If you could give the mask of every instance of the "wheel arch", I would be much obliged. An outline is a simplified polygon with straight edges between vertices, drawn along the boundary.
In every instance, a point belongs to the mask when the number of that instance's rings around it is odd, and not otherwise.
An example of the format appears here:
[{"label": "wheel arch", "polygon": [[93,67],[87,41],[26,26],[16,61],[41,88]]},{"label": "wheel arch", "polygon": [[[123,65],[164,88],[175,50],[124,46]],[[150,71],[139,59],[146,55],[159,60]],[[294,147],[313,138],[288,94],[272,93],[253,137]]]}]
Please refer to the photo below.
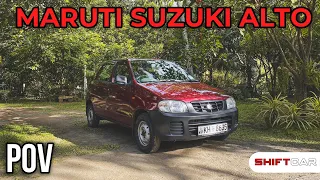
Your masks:
[{"label": "wheel arch", "polygon": [[92,104],[92,101],[89,99],[86,100],[86,105]]},{"label": "wheel arch", "polygon": [[136,121],[139,115],[140,115],[144,113],[150,114],[148,113],[149,112],[143,109],[139,109],[135,111],[133,116],[133,120],[132,124],[133,122],[132,127],[132,135],[134,135],[134,130]]},{"label": "wheel arch", "polygon": [[[88,106],[89,105],[93,105],[92,101],[89,99],[87,100],[86,101],[86,110]],[[86,111],[86,116],[87,114],[87,109]]]}]

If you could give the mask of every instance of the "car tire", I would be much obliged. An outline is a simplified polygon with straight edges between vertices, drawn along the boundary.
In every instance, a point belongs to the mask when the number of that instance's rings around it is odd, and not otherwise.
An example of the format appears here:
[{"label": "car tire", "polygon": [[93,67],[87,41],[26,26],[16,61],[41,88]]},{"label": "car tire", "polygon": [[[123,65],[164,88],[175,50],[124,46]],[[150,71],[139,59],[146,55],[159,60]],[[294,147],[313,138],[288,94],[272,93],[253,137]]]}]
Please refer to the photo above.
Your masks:
[{"label": "car tire", "polygon": [[215,136],[213,136],[208,139],[218,141],[223,141],[228,138],[229,134],[225,134],[227,135]]},{"label": "car tire", "polygon": [[87,117],[88,126],[91,127],[95,128],[99,126],[100,119],[96,114],[95,112],[92,104],[88,104],[90,105],[87,105],[86,109],[86,113]]},{"label": "car tire", "polygon": [[152,153],[157,152],[160,147],[161,142],[159,137],[155,135],[149,116],[147,113],[143,113],[137,117],[136,122],[134,128],[135,139],[139,149],[143,152],[146,153]]}]

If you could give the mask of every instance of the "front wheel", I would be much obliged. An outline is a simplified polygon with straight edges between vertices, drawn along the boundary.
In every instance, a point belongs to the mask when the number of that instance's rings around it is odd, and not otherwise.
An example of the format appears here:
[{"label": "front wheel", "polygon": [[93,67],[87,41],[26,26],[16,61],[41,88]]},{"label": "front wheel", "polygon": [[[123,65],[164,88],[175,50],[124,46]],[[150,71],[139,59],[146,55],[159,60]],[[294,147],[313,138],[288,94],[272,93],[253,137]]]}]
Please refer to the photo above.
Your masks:
[{"label": "front wheel", "polygon": [[144,113],[144,114],[139,115],[136,121],[134,129],[135,136],[136,142],[140,150],[145,153],[152,153],[158,151],[158,150],[160,147],[161,142],[158,136],[156,136],[154,131],[150,120],[148,114]]},{"label": "front wheel", "polygon": [[99,117],[95,114],[92,104],[89,104],[86,109],[87,113],[86,111],[88,126],[91,127],[98,127],[100,121]]}]

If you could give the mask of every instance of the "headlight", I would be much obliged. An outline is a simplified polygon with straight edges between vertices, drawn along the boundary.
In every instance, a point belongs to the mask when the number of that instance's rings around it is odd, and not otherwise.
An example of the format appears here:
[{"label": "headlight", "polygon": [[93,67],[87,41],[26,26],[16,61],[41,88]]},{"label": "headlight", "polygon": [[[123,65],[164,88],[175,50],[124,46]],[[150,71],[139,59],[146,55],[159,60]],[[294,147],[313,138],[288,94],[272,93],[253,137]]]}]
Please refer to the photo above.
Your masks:
[{"label": "headlight", "polygon": [[163,112],[180,113],[188,112],[188,110],[187,106],[184,102],[180,101],[166,100],[159,102],[158,105],[159,110]]},{"label": "headlight", "polygon": [[236,108],[236,103],[234,99],[234,98],[231,97],[226,100],[227,108],[228,109]]}]

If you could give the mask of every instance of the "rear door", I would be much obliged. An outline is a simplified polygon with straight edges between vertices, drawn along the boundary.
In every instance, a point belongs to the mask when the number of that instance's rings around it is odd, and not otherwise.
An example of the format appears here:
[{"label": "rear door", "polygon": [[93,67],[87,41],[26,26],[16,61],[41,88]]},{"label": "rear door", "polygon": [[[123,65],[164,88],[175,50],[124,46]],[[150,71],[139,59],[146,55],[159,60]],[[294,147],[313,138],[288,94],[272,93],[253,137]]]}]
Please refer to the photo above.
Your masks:
[{"label": "rear door", "polygon": [[[110,107],[107,107],[111,112],[113,118],[122,124],[129,127],[132,125],[132,119],[134,111],[132,104],[133,91],[132,78],[131,72],[128,63],[128,61],[119,61],[115,67],[115,68],[112,79],[113,83],[111,84],[109,94],[107,106],[109,102],[110,103]],[[127,77],[127,83],[125,84],[121,84],[116,81],[116,78],[118,75]]]}]

